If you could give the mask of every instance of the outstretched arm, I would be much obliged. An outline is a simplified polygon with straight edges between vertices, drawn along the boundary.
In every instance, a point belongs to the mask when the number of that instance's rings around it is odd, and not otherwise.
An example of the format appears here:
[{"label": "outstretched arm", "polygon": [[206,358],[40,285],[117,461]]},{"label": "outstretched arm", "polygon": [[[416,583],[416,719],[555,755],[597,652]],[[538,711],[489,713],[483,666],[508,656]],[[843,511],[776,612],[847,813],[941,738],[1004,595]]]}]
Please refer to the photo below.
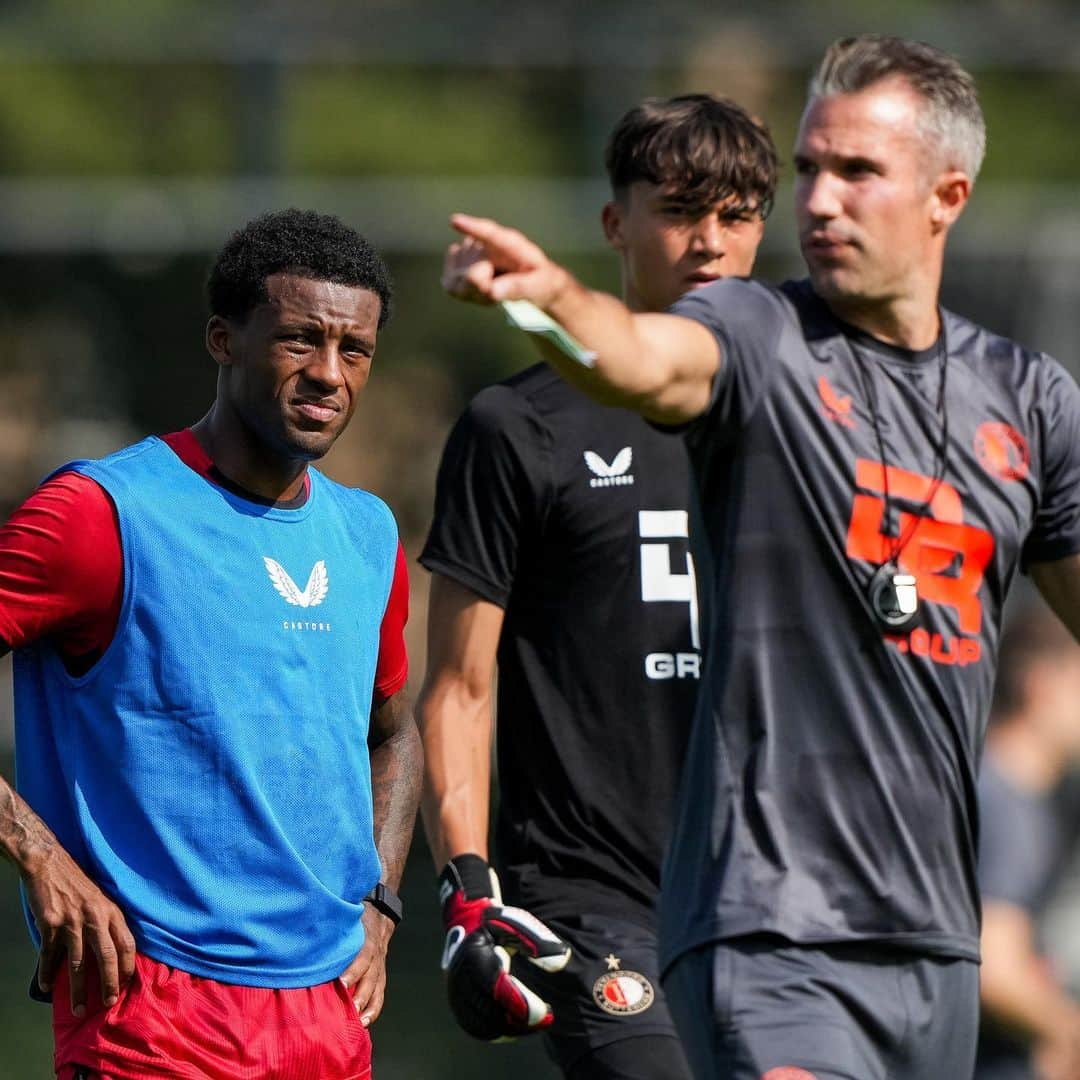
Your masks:
[{"label": "outstretched arm", "polygon": [[425,752],[425,778],[422,802],[423,822],[437,872],[454,856],[470,852],[487,859],[492,728],[492,690],[497,648],[504,610],[437,572],[432,576],[428,623],[428,668],[417,711]]},{"label": "outstretched arm", "polygon": [[[382,880],[396,891],[399,887],[413,832],[422,775],[422,749],[411,706],[404,689],[373,705],[368,741],[370,755],[373,808],[373,833],[382,868]],[[395,923],[369,903],[364,910],[365,943],[362,949],[340,978],[351,990],[354,1002],[365,1025],[372,1023],[381,1011],[385,993],[387,948]]]},{"label": "outstretched arm", "polygon": [[545,358],[565,379],[601,403],[631,409],[662,423],[678,424],[699,416],[708,408],[713,380],[722,359],[714,334],[693,320],[665,314],[633,314],[615,297],[586,288],[521,233],[488,219],[456,214],[450,222],[465,238],[449,247],[444,265],[443,286],[452,297],[485,305],[511,299],[527,299],[549,314],[596,356],[595,367],[585,367],[543,340],[536,340]]}]

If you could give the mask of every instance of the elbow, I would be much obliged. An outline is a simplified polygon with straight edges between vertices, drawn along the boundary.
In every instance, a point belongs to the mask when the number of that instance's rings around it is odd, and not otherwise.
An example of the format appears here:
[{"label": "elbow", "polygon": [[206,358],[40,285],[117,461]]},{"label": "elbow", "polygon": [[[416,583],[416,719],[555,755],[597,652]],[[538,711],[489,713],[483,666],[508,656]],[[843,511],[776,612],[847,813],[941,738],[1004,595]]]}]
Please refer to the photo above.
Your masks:
[{"label": "elbow", "polygon": [[696,420],[708,410],[710,402],[708,388],[692,388],[688,386],[666,384],[639,395],[635,408],[645,419],[659,426],[674,428],[682,427]]}]

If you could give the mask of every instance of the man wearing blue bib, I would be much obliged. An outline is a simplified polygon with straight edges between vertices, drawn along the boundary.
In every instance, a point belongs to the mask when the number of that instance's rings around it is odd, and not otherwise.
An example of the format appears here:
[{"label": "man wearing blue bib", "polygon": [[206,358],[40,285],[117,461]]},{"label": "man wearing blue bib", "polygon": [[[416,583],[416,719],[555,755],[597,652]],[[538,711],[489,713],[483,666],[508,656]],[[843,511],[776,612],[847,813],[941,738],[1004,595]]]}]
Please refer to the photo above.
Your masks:
[{"label": "man wearing blue bib", "polygon": [[385,503],[367,492],[340,487],[312,467],[346,427],[369,375],[377,334],[390,315],[391,286],[386,267],[365,239],[333,217],[292,210],[259,217],[229,239],[210,274],[207,348],[219,366],[216,400],[207,415],[187,430],[145,440],[99,461],[75,461],[45,482],[0,531],[0,639],[15,655],[17,789],[0,779],[0,849],[18,868],[30,929],[40,948],[37,990],[52,995],[58,1077],[321,1077],[359,1080],[370,1075],[369,1025],[382,1009],[387,942],[402,911],[396,896],[414,822],[421,766],[419,738],[405,697],[407,582],[395,522]]}]

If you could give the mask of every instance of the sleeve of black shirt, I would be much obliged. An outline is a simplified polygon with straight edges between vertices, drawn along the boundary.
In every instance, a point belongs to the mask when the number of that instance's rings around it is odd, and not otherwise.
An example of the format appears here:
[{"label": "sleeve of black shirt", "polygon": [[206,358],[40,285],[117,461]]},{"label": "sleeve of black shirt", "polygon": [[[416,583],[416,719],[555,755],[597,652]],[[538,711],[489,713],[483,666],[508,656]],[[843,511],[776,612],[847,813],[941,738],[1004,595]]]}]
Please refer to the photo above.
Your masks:
[{"label": "sleeve of black shirt", "polygon": [[1061,559],[1080,552],[1080,389],[1072,376],[1057,362],[1047,358],[1045,366],[1044,386],[1039,403],[1042,440],[1040,499],[1033,528],[1025,544],[1023,555],[1024,565]]},{"label": "sleeve of black shirt", "polygon": [[541,535],[551,491],[551,439],[546,425],[524,397],[506,385],[488,387],[476,397],[454,427],[446,445],[438,472],[433,522],[419,561],[429,570],[447,576],[501,607],[507,605],[524,543]]}]

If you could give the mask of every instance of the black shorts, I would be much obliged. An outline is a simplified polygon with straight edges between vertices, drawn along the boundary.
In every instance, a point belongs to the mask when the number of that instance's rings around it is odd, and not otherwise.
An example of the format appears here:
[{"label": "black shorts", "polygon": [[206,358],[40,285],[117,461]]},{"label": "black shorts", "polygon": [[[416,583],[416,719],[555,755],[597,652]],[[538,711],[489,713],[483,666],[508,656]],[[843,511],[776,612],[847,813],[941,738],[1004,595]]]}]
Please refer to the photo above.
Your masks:
[{"label": "black shorts", "polygon": [[665,984],[696,1077],[702,1080],[767,1080],[781,1080],[966,1080],[972,1076],[978,1029],[978,964],[968,960],[936,957],[856,943],[800,947],[773,936],[757,935],[713,943],[681,956],[666,974]]},{"label": "black shorts", "polygon": [[[623,1040],[642,1039],[628,1053],[642,1061],[652,1061],[650,1075],[670,1080],[689,1080],[690,1072],[659,982],[656,933],[635,923],[600,915],[584,915],[563,919],[543,920],[572,946],[573,954],[567,968],[557,974],[545,974],[526,962],[515,961],[514,973],[551,1005],[556,1020],[543,1034],[548,1053],[564,1072],[571,1072],[573,1066],[583,1067],[583,1058]],[[581,1075],[635,1075],[598,1062],[595,1069]],[[615,1061],[618,1054],[613,1050],[603,1057]]]}]

